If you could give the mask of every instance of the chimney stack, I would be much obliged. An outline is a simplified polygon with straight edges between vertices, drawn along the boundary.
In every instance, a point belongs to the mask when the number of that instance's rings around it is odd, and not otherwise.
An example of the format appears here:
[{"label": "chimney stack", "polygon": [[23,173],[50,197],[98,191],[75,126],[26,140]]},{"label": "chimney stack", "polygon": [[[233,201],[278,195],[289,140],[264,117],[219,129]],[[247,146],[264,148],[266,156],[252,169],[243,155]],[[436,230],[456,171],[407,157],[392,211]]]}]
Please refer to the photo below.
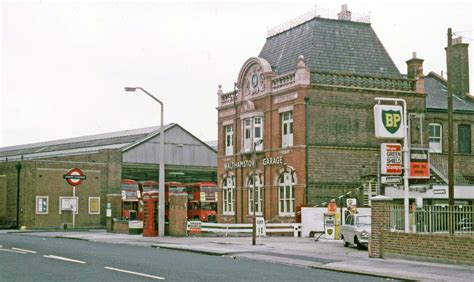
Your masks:
[{"label": "chimney stack", "polygon": [[452,72],[451,76],[453,80],[452,84],[453,94],[464,99],[471,98],[468,96],[469,90],[469,67],[468,48],[469,44],[461,42],[463,38],[459,37],[452,40],[452,62],[451,60],[452,67]]},{"label": "chimney stack", "polygon": [[341,12],[336,15],[338,15],[338,19],[341,20],[351,21],[351,15],[352,13],[348,10],[348,6],[347,4],[343,4],[341,7]]},{"label": "chimney stack", "polygon": [[407,61],[406,60],[407,68],[407,78],[411,80],[415,80],[416,82],[416,87],[415,91],[419,93],[425,93],[424,84],[423,64],[424,60],[423,59],[417,58],[417,56],[416,52],[413,52],[413,58]]}]

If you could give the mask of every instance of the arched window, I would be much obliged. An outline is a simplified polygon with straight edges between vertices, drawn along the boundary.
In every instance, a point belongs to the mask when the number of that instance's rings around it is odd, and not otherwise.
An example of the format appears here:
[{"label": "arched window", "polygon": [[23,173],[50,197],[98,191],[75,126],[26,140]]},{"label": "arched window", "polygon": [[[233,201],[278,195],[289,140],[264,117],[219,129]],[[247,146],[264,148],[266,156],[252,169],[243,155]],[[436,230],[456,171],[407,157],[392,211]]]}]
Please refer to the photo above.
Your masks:
[{"label": "arched window", "polygon": [[[256,199],[255,205],[256,209],[255,210],[256,215],[262,215],[262,202],[263,204],[262,195],[262,191],[263,183],[262,174],[254,174],[248,178],[248,208],[249,214],[253,214],[254,198],[254,194]],[[255,192],[254,190],[255,187]]]},{"label": "arched window", "polygon": [[235,177],[233,176],[227,176],[223,181],[223,188],[222,186],[223,194],[223,214],[226,215],[234,215],[234,206],[235,184]]},{"label": "arched window", "polygon": [[294,216],[295,212],[295,184],[294,173],[289,171],[285,171],[280,174],[278,182],[279,190],[278,196],[279,198],[279,216]]}]

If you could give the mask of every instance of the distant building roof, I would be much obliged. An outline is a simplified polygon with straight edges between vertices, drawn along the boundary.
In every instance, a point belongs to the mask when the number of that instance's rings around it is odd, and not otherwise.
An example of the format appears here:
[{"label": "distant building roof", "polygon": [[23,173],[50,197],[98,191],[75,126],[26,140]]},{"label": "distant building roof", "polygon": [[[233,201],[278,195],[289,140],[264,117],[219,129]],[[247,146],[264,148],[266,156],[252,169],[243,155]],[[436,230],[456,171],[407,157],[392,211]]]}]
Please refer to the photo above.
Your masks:
[{"label": "distant building roof", "polygon": [[[136,129],[100,134],[71,138],[44,142],[6,147],[0,148],[0,160],[4,160],[29,159],[36,159],[48,157],[85,154],[105,149],[125,149],[140,143],[152,136],[156,136],[160,131],[160,126],[151,127]],[[164,131],[178,124],[172,123],[165,126]]]},{"label": "distant building roof", "polygon": [[345,20],[328,19],[316,17],[310,20],[268,38],[260,53],[259,57],[266,59],[276,73],[281,74],[295,69],[299,55],[304,55],[306,65],[310,71],[365,75],[370,76],[396,78],[403,78],[372,28],[370,24]]},{"label": "distant building roof", "polygon": [[[433,72],[430,72],[425,78],[424,80],[426,96],[426,109],[429,111],[447,111],[448,106],[447,95],[447,82],[445,79]],[[466,100],[454,95],[453,104],[453,110],[460,112],[474,112],[474,101]]]}]

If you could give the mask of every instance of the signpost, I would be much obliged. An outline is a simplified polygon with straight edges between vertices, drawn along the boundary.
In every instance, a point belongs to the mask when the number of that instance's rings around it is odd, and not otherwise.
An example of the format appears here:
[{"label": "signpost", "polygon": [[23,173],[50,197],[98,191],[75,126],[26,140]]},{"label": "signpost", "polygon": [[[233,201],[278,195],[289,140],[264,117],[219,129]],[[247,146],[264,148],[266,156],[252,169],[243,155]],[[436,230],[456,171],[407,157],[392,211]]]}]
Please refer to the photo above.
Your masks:
[{"label": "signpost", "polygon": [[81,185],[82,181],[86,179],[86,175],[78,168],[72,168],[64,175],[63,176],[64,179],[66,179],[67,183],[73,186],[73,202],[74,202],[72,211],[73,219],[73,229],[75,229],[75,216],[77,208],[77,203],[75,194],[76,190],[76,186]]},{"label": "signpost", "polygon": [[[376,138],[396,140],[403,139],[403,166],[404,172],[403,177],[404,181],[404,201],[405,233],[409,233],[409,177],[410,173],[409,160],[409,148],[407,114],[407,105],[405,99],[393,98],[384,98],[376,97],[377,104],[374,107],[374,112],[375,134]],[[392,103],[392,105],[382,104],[383,103]]]}]

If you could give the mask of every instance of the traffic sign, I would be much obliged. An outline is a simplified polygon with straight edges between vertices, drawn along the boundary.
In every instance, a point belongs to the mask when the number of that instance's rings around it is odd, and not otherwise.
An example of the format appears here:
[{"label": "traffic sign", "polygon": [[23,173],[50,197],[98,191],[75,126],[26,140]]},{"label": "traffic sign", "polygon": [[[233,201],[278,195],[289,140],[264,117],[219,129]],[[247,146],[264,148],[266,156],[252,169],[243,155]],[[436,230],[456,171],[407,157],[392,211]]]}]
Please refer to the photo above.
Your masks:
[{"label": "traffic sign", "polygon": [[68,183],[69,184],[75,187],[79,185],[83,182],[81,181],[86,179],[86,175],[78,168],[72,168],[64,175],[63,176],[63,177]]}]

